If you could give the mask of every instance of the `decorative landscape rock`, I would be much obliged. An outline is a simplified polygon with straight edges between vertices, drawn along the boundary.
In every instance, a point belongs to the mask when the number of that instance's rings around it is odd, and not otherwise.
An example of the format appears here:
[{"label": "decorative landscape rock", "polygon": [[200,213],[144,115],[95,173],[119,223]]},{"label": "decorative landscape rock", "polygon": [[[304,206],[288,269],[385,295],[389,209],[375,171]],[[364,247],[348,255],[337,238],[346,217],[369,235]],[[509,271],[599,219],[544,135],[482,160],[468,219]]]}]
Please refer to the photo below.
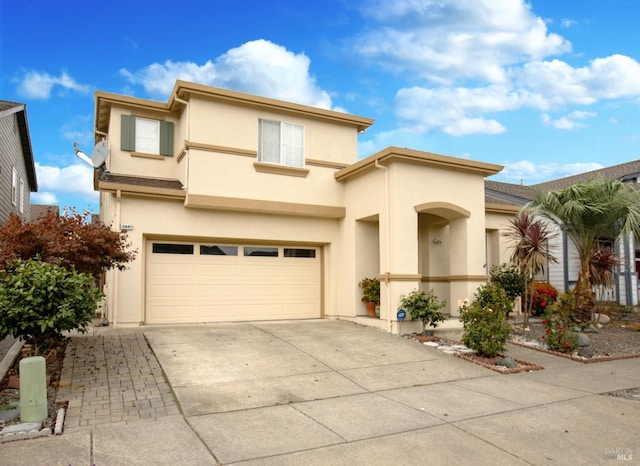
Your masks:
[{"label": "decorative landscape rock", "polygon": [[599,333],[599,331],[595,326],[591,325],[589,327],[584,329],[583,332],[586,333]]},{"label": "decorative landscape rock", "polygon": [[606,324],[610,323],[610,318],[608,315],[604,314],[595,313],[594,321],[599,323],[602,324]]},{"label": "decorative landscape rock", "polygon": [[588,336],[583,333],[578,333],[577,336],[577,343],[579,347],[587,347],[591,346],[591,341]]},{"label": "decorative landscape rock", "polygon": [[580,347],[577,353],[579,357],[588,358],[592,358],[594,354],[593,349],[589,346],[583,346],[585,347]]},{"label": "decorative landscape rock", "polygon": [[517,365],[516,361],[511,358],[507,357],[506,357],[496,362],[496,366],[500,366],[510,368],[515,368],[518,366]]}]

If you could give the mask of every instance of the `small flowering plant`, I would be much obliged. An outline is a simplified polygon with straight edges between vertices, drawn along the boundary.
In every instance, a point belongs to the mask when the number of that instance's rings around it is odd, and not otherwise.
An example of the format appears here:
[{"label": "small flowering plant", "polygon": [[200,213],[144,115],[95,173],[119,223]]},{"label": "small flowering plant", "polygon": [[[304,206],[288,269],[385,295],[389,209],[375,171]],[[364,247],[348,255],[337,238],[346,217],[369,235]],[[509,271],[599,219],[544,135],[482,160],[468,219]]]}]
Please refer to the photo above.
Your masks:
[{"label": "small flowering plant", "polygon": [[569,353],[577,350],[577,339],[574,333],[570,331],[569,326],[570,317],[571,313],[575,307],[575,299],[572,294],[563,294],[557,302],[546,310],[542,323],[545,329],[544,333],[541,338],[548,348],[556,351]]},{"label": "small flowering plant", "polygon": [[504,352],[511,328],[506,319],[507,312],[511,309],[511,302],[503,288],[492,283],[479,287],[473,302],[469,303],[468,299],[458,302],[459,318],[463,323],[464,331],[462,341],[466,346],[476,351],[480,356],[493,357]]},{"label": "small flowering plant", "polygon": [[533,299],[531,311],[533,315],[540,316],[544,314],[547,308],[549,308],[552,304],[556,302],[558,296],[558,292],[556,288],[550,284],[545,282],[534,282],[534,288]]}]

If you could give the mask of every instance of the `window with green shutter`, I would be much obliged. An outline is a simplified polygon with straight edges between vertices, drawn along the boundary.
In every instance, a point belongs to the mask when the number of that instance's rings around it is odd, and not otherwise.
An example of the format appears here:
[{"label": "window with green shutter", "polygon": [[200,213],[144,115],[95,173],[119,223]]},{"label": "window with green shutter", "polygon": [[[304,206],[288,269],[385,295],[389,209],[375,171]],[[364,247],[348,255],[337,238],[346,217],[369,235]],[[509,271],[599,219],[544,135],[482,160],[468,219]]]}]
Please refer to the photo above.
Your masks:
[{"label": "window with green shutter", "polygon": [[130,115],[122,115],[121,122],[121,150],[128,151],[169,156],[173,156],[173,123],[171,122],[138,117]]}]

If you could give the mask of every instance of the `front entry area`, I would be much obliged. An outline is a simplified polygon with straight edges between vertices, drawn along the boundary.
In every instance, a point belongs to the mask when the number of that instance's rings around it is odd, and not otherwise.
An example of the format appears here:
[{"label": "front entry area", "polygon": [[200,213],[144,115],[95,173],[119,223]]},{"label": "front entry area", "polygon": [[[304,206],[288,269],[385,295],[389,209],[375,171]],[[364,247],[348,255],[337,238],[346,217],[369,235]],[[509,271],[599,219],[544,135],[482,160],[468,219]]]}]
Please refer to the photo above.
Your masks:
[{"label": "front entry area", "polygon": [[145,324],[217,322],[321,318],[321,267],[320,248],[304,246],[245,244],[210,242],[185,242],[153,240],[146,243],[146,301]]}]

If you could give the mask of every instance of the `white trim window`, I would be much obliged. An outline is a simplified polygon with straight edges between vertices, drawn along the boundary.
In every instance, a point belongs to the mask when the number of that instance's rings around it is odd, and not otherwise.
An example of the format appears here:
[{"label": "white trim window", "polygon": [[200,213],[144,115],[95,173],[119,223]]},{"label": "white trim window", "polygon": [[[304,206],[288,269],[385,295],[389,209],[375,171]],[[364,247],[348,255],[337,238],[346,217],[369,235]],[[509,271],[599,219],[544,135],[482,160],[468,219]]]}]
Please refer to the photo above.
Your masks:
[{"label": "white trim window", "polygon": [[17,171],[15,167],[13,167],[12,176],[12,189],[11,194],[12,204],[17,207],[18,197],[18,176]]},{"label": "white trim window", "polygon": [[136,117],[135,122],[135,145],[136,151],[151,154],[160,154],[160,121]]},{"label": "white trim window", "polygon": [[285,122],[259,119],[259,162],[271,163],[300,168],[304,167],[304,126]]},{"label": "white trim window", "polygon": [[20,179],[19,186],[19,197],[20,195],[19,204],[19,209],[21,214],[24,214],[24,190],[25,186],[24,181],[21,177]]},{"label": "white trim window", "polygon": [[135,152],[150,154],[169,156],[173,156],[173,123],[166,121],[147,118],[143,118],[130,115],[121,115],[121,150]]}]

